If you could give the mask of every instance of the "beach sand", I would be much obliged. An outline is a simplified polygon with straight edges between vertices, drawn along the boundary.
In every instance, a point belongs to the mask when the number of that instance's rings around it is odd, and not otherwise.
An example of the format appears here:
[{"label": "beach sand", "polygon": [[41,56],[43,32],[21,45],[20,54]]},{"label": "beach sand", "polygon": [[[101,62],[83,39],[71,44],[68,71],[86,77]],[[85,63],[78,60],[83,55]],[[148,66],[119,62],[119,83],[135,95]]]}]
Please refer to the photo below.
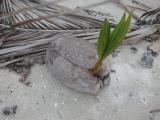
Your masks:
[{"label": "beach sand", "polygon": [[[7,69],[0,69],[0,120],[160,120],[160,112],[150,113],[151,110],[160,109],[160,56],[154,57],[154,64],[153,68],[149,69],[142,67],[139,63],[143,53],[146,51],[146,48],[150,43],[142,41],[132,45],[124,45],[120,47],[120,53],[118,53],[116,57],[111,57],[111,61],[112,69],[116,71],[111,73],[111,83],[109,87],[102,90],[98,95],[94,96],[83,94],[75,91],[64,86],[57,80],[52,76],[45,65],[35,64],[32,69],[28,79],[31,83],[31,85],[27,86],[19,82],[20,76],[13,72],[11,72]],[[109,13],[115,17],[115,19],[119,19],[123,13],[123,10],[117,6],[111,3],[101,5],[90,8],[100,12]],[[72,8],[79,6],[85,6],[98,1],[96,0],[82,0],[78,1],[74,0],[65,0],[58,3],[60,4]],[[8,115],[4,115],[4,107],[12,107],[14,106],[17,105],[16,113]],[[159,5],[160,0],[143,0],[144,3],[154,8]],[[139,51],[136,53],[132,53],[131,47],[136,47]],[[126,3],[130,1],[125,0]],[[97,2],[104,1],[100,0]]]}]

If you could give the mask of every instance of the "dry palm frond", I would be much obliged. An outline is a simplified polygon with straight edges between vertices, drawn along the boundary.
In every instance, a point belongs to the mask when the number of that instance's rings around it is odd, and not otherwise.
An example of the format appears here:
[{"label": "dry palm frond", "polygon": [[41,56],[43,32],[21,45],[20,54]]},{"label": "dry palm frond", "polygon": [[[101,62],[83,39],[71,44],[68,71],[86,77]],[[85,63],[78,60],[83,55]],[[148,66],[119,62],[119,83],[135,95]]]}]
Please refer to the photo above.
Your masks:
[{"label": "dry palm frond", "polygon": [[141,40],[147,36],[151,35],[155,33],[160,29],[160,25],[142,25],[144,26],[139,26],[138,28],[134,30],[129,33],[128,34],[125,41],[124,40],[123,44],[132,44],[137,42]]},{"label": "dry palm frond", "polygon": [[[97,41],[100,29],[78,30],[36,30],[14,29],[10,30],[10,28],[3,25],[1,25],[0,36],[0,41],[3,41],[0,48],[0,63],[2,64],[1,66],[20,60],[32,57],[32,59],[39,57],[43,57],[45,54],[46,50],[48,47],[51,41],[53,41],[60,37],[69,37],[67,36],[73,37],[77,37],[88,41],[94,43]],[[154,33],[158,28],[158,26],[148,26],[144,27],[140,27],[135,30],[134,30],[128,34],[125,41],[124,40],[124,44],[129,44],[137,41],[144,37]],[[8,60],[11,60],[9,63]]]},{"label": "dry palm frond", "polygon": [[137,21],[138,25],[142,24],[140,25],[152,24],[156,24],[160,23],[160,17],[159,19],[160,13],[160,7],[155,9],[153,9],[150,7],[149,7],[146,5],[138,1],[134,0],[132,0],[132,2],[138,4],[136,5],[129,5],[125,3],[121,2],[123,1],[117,0],[115,1],[117,2],[113,2],[117,4],[121,7],[127,12],[129,13],[131,10],[137,10],[142,12],[146,12],[139,18],[139,16],[133,13],[133,18]]},{"label": "dry palm frond", "polygon": [[92,34],[97,34],[98,37],[98,33],[100,31],[96,29],[86,30],[46,30],[33,30],[15,29],[11,30],[10,28],[3,25],[1,26],[0,35],[0,41],[3,41],[0,48],[0,62],[3,63],[4,63],[9,60],[8,59],[12,58],[13,62],[15,62],[14,59],[22,60],[18,58],[28,58],[29,56],[34,54],[34,57],[32,58],[39,56],[39,55],[44,56],[45,54],[45,52],[49,45],[51,41],[53,41],[60,37],[70,36],[79,37],[86,39],[88,39],[86,38],[94,35]]},{"label": "dry palm frond", "polygon": [[[27,0],[2,0],[0,6],[1,15],[0,18],[0,49],[1,47],[0,54],[0,62],[2,66],[18,61],[28,58],[36,59],[44,56],[45,52],[49,45],[51,41],[57,39],[55,38],[64,36],[85,37],[86,39],[90,39],[95,36],[93,35],[98,33],[99,30],[93,28],[99,28],[104,17],[110,16],[85,9],[86,10],[81,10],[79,7],[76,11],[71,9],[53,4],[47,4],[39,5],[41,4],[31,2]],[[13,26],[18,27],[22,29],[13,29]],[[31,30],[25,30],[24,28],[27,28]],[[112,18],[110,19],[113,23]],[[88,30],[86,29],[91,28]]]},{"label": "dry palm frond", "polygon": [[152,10],[151,10],[145,13],[141,16],[137,22],[138,25],[147,25],[156,24],[160,24],[160,7],[157,8]]},{"label": "dry palm frond", "polygon": [[[101,23],[105,16],[112,19],[108,19],[111,23],[115,23],[111,17],[105,14],[100,14],[94,11],[88,10],[83,10],[75,12],[71,9],[53,4],[51,5],[46,4],[39,8],[39,3],[33,3],[27,0],[2,0],[0,7],[1,16],[0,17],[0,66],[5,66],[12,63],[23,60],[27,58],[36,61],[43,58],[50,43],[52,41],[60,37],[66,37],[71,36],[81,38],[93,43],[96,43],[100,29]],[[131,27],[131,31],[128,34],[124,43],[128,44],[136,42],[142,38],[151,34],[155,33],[160,27],[159,25],[148,25],[146,26],[139,26]],[[21,28],[9,28],[14,25]],[[26,20],[29,20],[29,23],[26,24]],[[51,18],[47,18],[51,16],[49,15],[53,16]],[[42,16],[46,16],[45,18]]]},{"label": "dry palm frond", "polygon": [[102,14],[104,15],[103,16],[95,18],[97,16],[90,15],[89,16],[88,11],[84,10],[79,9],[81,8],[71,9],[54,4],[47,4],[39,5],[41,4],[31,2],[27,0],[2,0],[2,2],[0,6],[1,15],[0,20],[1,20],[1,24],[5,24],[11,26],[16,26],[24,28],[39,29],[48,30],[55,29],[59,30],[78,29],[84,29],[95,28],[99,28],[104,17],[106,17],[113,23],[112,18],[111,16]]},{"label": "dry palm frond", "polygon": [[134,3],[138,5],[139,7],[144,8],[148,10],[150,10],[152,8],[150,7],[145,4],[141,2],[136,0],[132,0],[132,3]]},{"label": "dry palm frond", "polygon": [[[149,9],[149,11],[145,12],[141,17],[138,17],[135,15],[136,20],[134,28],[133,28],[133,25],[132,28],[136,30],[133,30],[135,31],[130,32],[126,38],[126,41],[125,39],[124,44],[131,44],[137,42],[142,39],[142,38],[147,37],[154,34],[157,34],[157,30],[158,32],[160,29],[160,7],[156,8],[157,9],[150,10],[150,9],[152,8],[148,7],[145,5],[141,3],[134,0],[135,1],[131,1],[134,2],[148,9]],[[137,9],[140,10],[142,9],[136,8],[138,7],[130,6],[126,5],[119,1],[120,2],[116,2],[121,5],[125,11],[129,12],[130,10],[126,7],[129,7],[133,9]],[[138,28],[138,29],[136,28],[137,26]],[[143,11],[143,8],[142,10]]]}]

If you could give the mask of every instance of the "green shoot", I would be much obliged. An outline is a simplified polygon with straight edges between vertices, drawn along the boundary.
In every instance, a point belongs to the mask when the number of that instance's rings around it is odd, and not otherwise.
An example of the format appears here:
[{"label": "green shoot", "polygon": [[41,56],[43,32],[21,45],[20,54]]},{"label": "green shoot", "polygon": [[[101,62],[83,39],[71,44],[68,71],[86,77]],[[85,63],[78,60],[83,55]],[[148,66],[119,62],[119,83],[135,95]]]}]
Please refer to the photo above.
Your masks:
[{"label": "green shoot", "polygon": [[126,15],[124,12],[124,14],[120,21],[114,29],[112,32],[110,29],[110,24],[107,19],[105,19],[101,28],[101,29],[98,40],[97,49],[98,56],[98,60],[94,67],[91,70],[90,68],[90,73],[95,76],[97,73],[99,69],[102,64],[103,60],[108,56],[116,49],[118,48],[124,39],[126,35],[128,32],[129,27],[131,22],[132,14],[130,13],[126,19]]}]

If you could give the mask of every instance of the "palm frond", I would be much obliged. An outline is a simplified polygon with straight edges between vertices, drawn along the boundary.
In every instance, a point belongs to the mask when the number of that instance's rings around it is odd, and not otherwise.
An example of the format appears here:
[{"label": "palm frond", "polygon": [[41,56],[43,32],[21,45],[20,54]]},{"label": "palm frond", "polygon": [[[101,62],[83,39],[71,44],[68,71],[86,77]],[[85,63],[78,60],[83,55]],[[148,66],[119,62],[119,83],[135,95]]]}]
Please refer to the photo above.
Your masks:
[{"label": "palm frond", "polygon": [[11,58],[13,58],[10,60],[14,62],[14,59],[22,60],[19,58],[28,58],[29,56],[34,54],[35,56],[35,57],[41,53],[43,53],[40,55],[44,56],[46,50],[52,41],[53,41],[60,37],[65,37],[70,36],[77,37],[83,39],[87,39],[88,36],[92,36],[93,34],[97,34],[98,37],[98,35],[99,29],[81,30],[44,30],[20,29],[22,28],[16,29],[9,29],[11,28],[4,25],[0,25],[0,41],[2,41],[2,43],[0,47],[0,63],[4,63],[6,62],[11,63],[7,61]]},{"label": "palm frond", "polygon": [[[40,4],[31,2],[27,0],[3,0],[1,4],[0,5],[1,16],[0,19],[1,20],[0,23],[3,24],[11,26],[18,26],[24,28],[38,29],[49,30],[54,29],[52,30],[57,30],[80,29],[89,29],[99,28],[103,19],[100,17],[95,18],[95,16],[89,15],[87,11],[86,10],[82,10],[79,8],[75,9],[71,9],[61,6],[54,4],[49,4],[49,3],[41,5]],[[112,23],[114,22],[112,17],[107,14],[106,13],[105,17],[107,17],[111,22]],[[104,14],[102,15],[103,17],[104,15]]]},{"label": "palm frond", "polygon": [[144,13],[139,19],[136,24],[139,25],[147,25],[156,24],[160,24],[160,7],[157,8]]},{"label": "palm frond", "polygon": [[[37,3],[33,3],[28,0],[1,0],[0,7],[0,66],[5,66],[9,64],[14,62],[23,60],[27,58],[36,60],[44,57],[46,50],[50,44],[50,42],[56,40],[57,37],[64,37],[71,36],[80,38],[90,42],[96,44],[100,30],[101,25],[103,20],[107,17],[107,18],[111,24],[111,28],[115,26],[115,22],[112,17],[107,14],[100,14],[94,11],[86,9],[78,10],[77,12],[73,12],[74,10],[61,6],[54,4],[45,4],[41,5]],[[131,44],[139,40],[144,37],[154,33],[159,29],[160,29],[160,25],[157,24],[155,25],[131,26],[131,32],[127,34],[126,40],[122,44]],[[9,27],[21,22],[25,23],[20,26],[12,29]],[[43,18],[38,21],[32,21],[32,19]],[[31,21],[29,24],[25,24],[26,19]],[[44,20],[43,16],[47,17]],[[52,15],[53,17],[47,18]],[[64,11],[66,11],[64,15]]]},{"label": "palm frond", "polygon": [[[73,37],[77,37],[90,42],[96,44],[97,40],[99,35],[100,29],[73,30],[43,30],[23,29],[20,28],[18,29],[13,29],[11,30],[9,26],[1,25],[0,26],[0,41],[3,41],[0,47],[0,64],[5,65],[6,65],[6,61],[8,64],[16,61],[13,60],[20,60],[28,58],[30,58],[31,55],[35,57],[36,58],[39,56],[43,57],[45,54],[46,50],[52,41],[53,41],[60,37],[65,37],[69,36]],[[160,26],[154,25],[155,26],[150,26],[140,27],[127,34],[126,40],[124,40],[123,44],[130,44],[136,42],[142,38],[144,37],[152,34],[155,33]]]}]

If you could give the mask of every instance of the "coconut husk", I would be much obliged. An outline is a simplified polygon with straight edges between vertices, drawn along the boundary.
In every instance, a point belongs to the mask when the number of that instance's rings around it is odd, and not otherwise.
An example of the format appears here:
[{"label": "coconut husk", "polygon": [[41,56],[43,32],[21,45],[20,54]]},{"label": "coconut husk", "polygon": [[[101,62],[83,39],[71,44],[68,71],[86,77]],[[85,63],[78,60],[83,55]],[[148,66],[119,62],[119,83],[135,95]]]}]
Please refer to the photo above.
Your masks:
[{"label": "coconut husk", "polygon": [[[99,71],[96,75],[97,76],[92,76],[89,71],[95,64],[98,60],[96,48],[96,46],[84,40],[73,37],[62,37],[58,39],[54,41],[53,40],[51,45],[47,51],[46,58],[46,64],[47,64],[50,71],[55,78],[59,80],[65,85],[76,90],[80,92],[94,94],[98,93],[104,87],[109,85],[110,81],[109,75],[110,71],[110,67],[109,64],[104,64],[106,62],[103,62],[103,64]],[[108,59],[107,62],[108,63]]]}]

